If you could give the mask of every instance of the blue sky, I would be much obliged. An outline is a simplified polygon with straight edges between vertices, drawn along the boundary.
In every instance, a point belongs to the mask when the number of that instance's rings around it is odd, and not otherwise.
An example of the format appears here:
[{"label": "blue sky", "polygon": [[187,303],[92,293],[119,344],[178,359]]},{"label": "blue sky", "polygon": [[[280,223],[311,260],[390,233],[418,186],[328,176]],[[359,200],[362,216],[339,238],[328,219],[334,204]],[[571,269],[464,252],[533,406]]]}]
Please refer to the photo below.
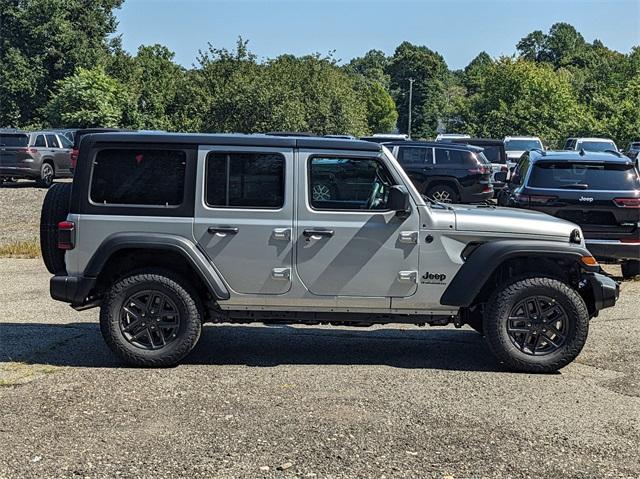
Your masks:
[{"label": "blue sky", "polygon": [[443,55],[450,68],[462,68],[483,49],[493,56],[514,54],[517,41],[526,34],[537,29],[545,31],[554,23],[561,21],[572,23],[589,41],[598,38],[611,48],[624,52],[640,44],[640,0],[490,0],[415,1],[313,0],[284,1],[276,0],[251,1],[193,0],[125,0],[124,7],[116,12],[119,22],[118,33],[122,34],[125,49],[134,54],[140,44],[161,43],[176,52],[176,62],[188,67],[194,63],[199,49],[205,49],[208,41],[217,47],[233,48],[238,35],[249,40],[250,49],[261,58],[270,58],[286,52],[301,55],[315,52],[326,53],[335,49],[334,57],[346,61],[371,49],[379,49],[391,55],[396,46],[404,40],[427,46]]}]

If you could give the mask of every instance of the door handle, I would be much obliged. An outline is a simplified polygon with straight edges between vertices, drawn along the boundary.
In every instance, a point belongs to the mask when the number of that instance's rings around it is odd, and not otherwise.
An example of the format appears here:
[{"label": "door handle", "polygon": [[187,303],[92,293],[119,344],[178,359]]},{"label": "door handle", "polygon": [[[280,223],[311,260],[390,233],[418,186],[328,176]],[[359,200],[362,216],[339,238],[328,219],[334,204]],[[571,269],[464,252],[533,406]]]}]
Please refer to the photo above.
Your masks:
[{"label": "door handle", "polygon": [[277,228],[273,230],[273,238],[277,240],[290,240],[290,229],[288,228]]},{"label": "door handle", "polygon": [[237,227],[219,226],[211,226],[206,230],[211,234],[229,234],[233,235],[238,233],[238,231],[239,231]]},{"label": "door handle", "polygon": [[332,230],[323,230],[309,229],[305,229],[303,232],[303,236],[308,237],[306,238],[313,237],[330,237],[334,235],[334,231]]}]

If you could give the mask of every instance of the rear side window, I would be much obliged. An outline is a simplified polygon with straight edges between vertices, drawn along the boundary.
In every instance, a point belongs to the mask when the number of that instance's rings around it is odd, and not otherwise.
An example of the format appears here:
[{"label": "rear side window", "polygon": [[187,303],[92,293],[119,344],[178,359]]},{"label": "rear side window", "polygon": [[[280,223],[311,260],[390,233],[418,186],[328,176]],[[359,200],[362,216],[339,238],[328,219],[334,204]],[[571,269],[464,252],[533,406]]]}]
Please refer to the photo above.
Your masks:
[{"label": "rear side window", "polygon": [[44,135],[37,135],[34,145],[36,147],[46,147],[45,139]]},{"label": "rear side window", "polygon": [[52,134],[47,134],[46,136],[46,140],[49,148],[60,148],[56,135]]},{"label": "rear side window", "polygon": [[598,163],[556,162],[547,161],[536,163],[533,169],[528,183],[531,187],[568,189],[579,190],[614,190],[618,191],[640,189],[640,181],[634,167],[630,164]]},{"label": "rear side window", "polygon": [[177,150],[155,149],[106,149],[98,152],[94,163],[91,184],[90,197],[92,202],[100,204],[154,206],[177,206],[183,202],[185,180],[186,158],[185,152]]},{"label": "rear side window", "polygon": [[404,147],[400,146],[398,154],[398,160],[402,165],[411,166],[429,165],[433,163],[433,149],[424,147]]},{"label": "rear side window", "polygon": [[459,150],[452,150],[437,148],[435,156],[436,160],[436,164],[454,167],[463,167],[472,166],[477,163],[470,152]]},{"label": "rear side window", "polygon": [[0,146],[5,147],[28,147],[28,135],[23,135],[4,134],[0,136]]},{"label": "rear side window", "polygon": [[267,153],[216,152],[208,154],[206,169],[206,205],[214,207],[265,208],[281,208],[284,204],[285,176],[285,159],[281,154]]}]

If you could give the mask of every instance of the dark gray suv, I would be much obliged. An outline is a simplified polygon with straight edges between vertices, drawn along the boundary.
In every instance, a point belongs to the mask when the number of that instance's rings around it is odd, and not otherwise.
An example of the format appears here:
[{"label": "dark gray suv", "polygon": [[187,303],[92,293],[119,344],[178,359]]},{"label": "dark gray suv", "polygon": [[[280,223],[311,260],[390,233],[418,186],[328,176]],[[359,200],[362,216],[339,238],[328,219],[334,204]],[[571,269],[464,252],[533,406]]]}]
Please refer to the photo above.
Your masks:
[{"label": "dark gray suv", "polygon": [[72,177],[70,158],[72,144],[62,133],[51,131],[26,132],[17,130],[0,130],[0,182],[18,178],[33,179],[41,186],[49,188],[55,178]]}]

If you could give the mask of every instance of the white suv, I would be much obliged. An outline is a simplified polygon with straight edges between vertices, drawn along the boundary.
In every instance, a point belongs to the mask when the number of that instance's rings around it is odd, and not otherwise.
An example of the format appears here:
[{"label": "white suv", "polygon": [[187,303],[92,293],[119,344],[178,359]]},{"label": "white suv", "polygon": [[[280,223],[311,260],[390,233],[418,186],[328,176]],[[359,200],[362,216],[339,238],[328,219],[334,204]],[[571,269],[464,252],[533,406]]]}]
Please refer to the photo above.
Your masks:
[{"label": "white suv", "polygon": [[617,146],[613,140],[606,138],[568,138],[565,143],[564,150],[582,150],[594,152],[619,152]]}]

